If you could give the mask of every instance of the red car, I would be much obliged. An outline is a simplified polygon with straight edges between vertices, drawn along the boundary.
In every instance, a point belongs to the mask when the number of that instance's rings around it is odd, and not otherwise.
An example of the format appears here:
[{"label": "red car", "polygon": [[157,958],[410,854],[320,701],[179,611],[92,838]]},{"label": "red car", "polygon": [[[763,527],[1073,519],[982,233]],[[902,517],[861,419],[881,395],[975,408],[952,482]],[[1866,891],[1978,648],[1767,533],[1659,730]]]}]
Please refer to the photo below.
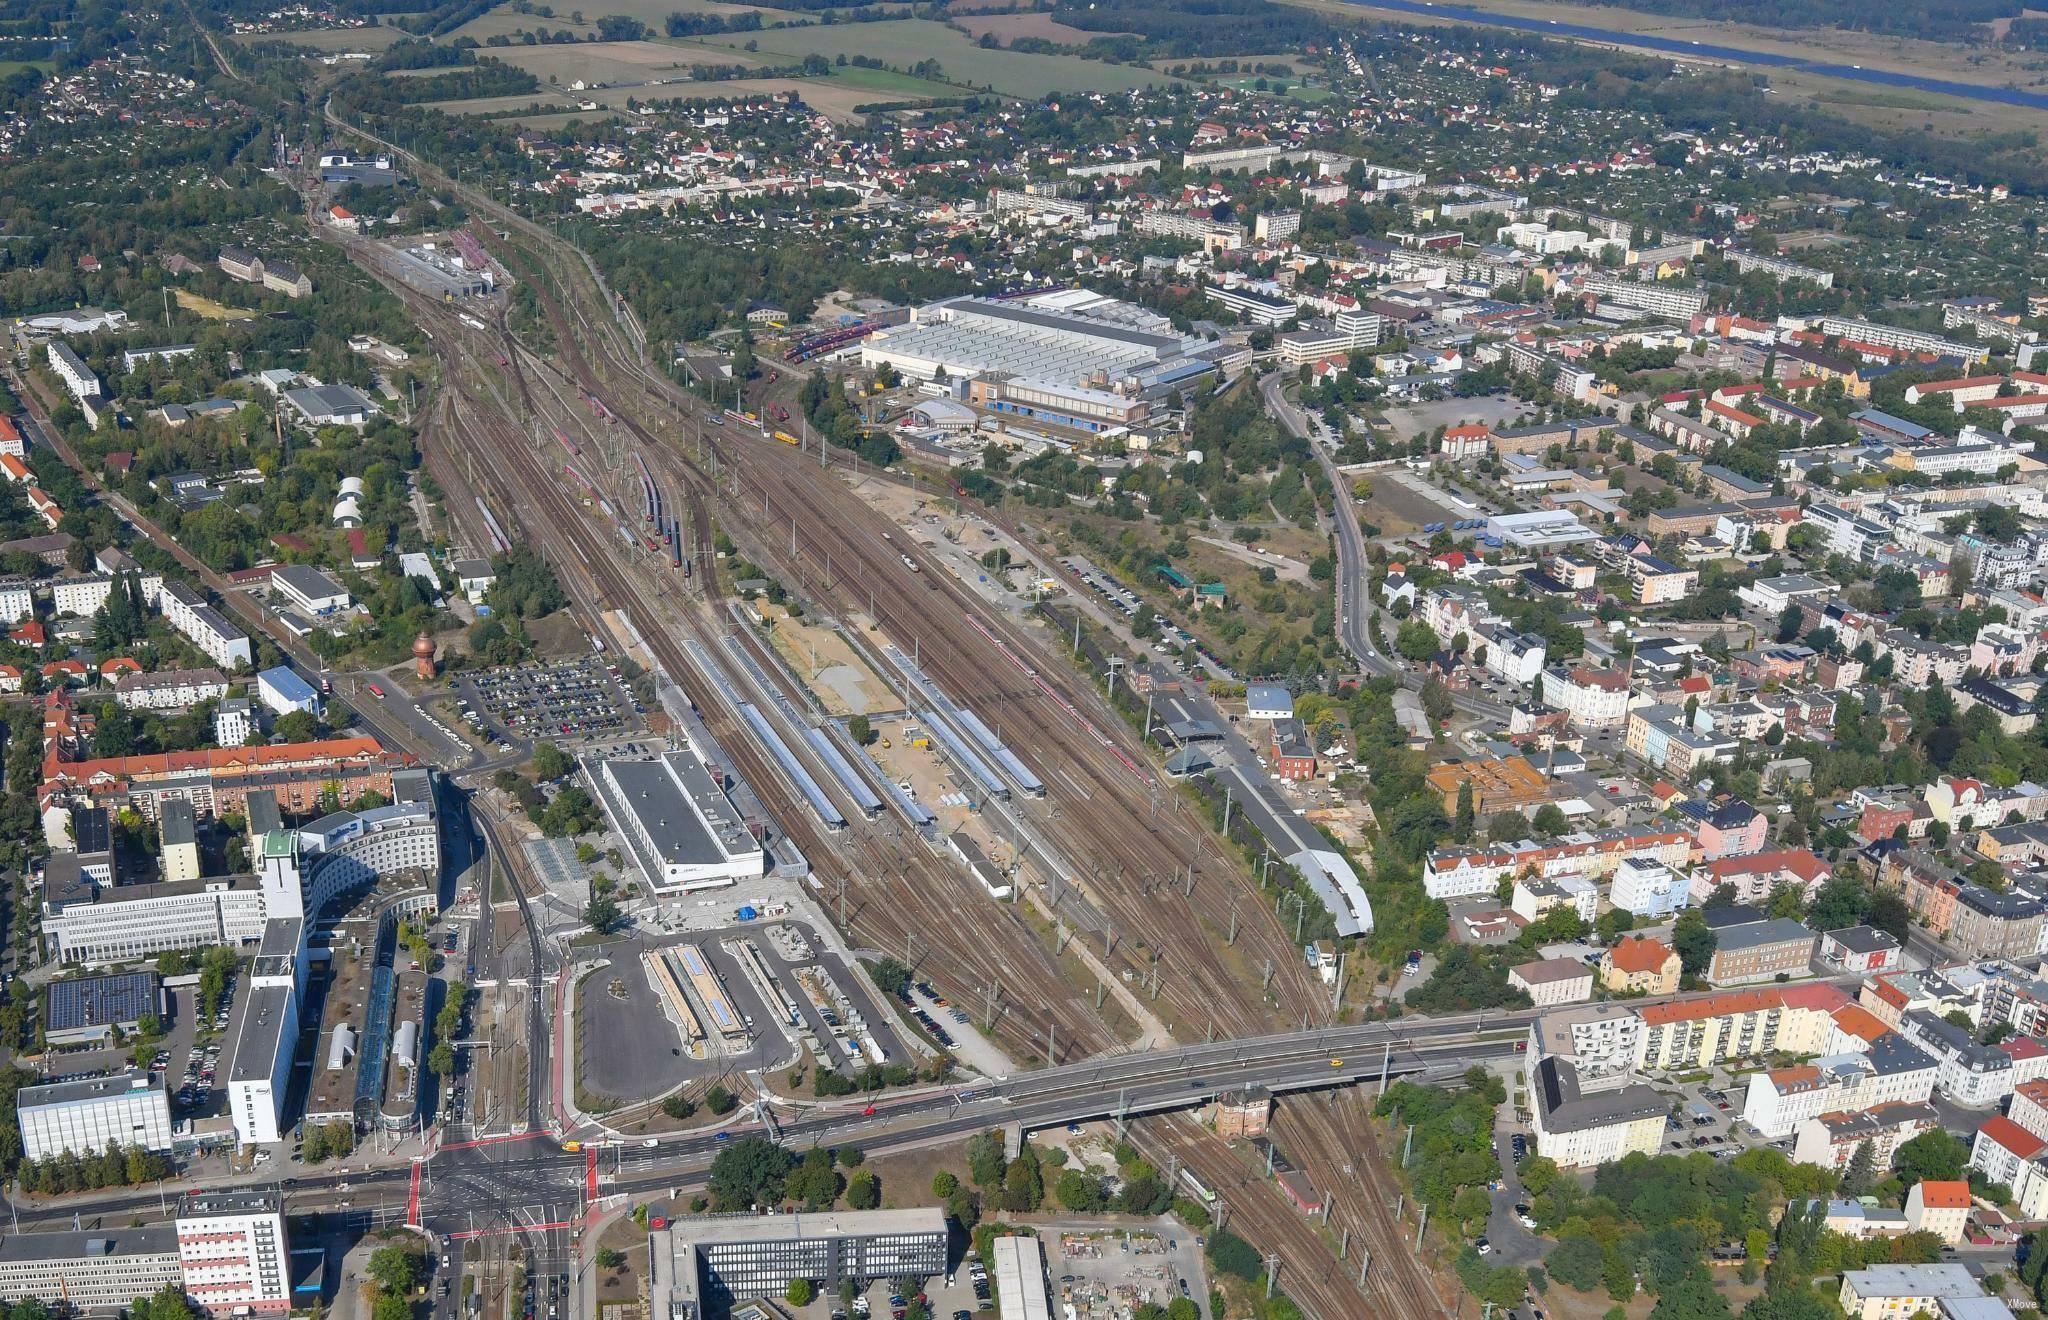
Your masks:
[{"label": "red car", "polygon": [[871,1104],[864,1108],[863,1112],[863,1116],[874,1116],[876,1112],[876,1107]]}]

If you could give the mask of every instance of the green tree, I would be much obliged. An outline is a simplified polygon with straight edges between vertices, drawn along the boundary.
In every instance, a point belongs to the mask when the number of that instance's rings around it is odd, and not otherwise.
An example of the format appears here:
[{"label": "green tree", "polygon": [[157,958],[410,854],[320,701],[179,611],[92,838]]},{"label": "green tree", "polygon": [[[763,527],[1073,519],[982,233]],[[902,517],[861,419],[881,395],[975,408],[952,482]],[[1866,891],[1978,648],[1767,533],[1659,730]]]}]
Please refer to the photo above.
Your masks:
[{"label": "green tree", "polygon": [[941,1170],[933,1176],[932,1189],[934,1196],[941,1200],[950,1198],[959,1185],[957,1177],[949,1171]]},{"label": "green tree", "polygon": [[622,910],[617,900],[609,894],[595,894],[586,904],[583,914],[584,920],[591,931],[601,934],[607,934],[617,927],[623,916]]},{"label": "green tree", "polygon": [[402,1296],[411,1294],[425,1275],[425,1261],[422,1252],[395,1244],[377,1248],[371,1255],[366,1266],[366,1272],[377,1284],[388,1292]]},{"label": "green tree", "polygon": [[863,714],[855,714],[848,719],[847,726],[847,733],[857,745],[865,746],[874,741],[876,736],[868,717]]},{"label": "green tree", "polygon": [[881,1185],[879,1177],[872,1171],[864,1169],[856,1172],[848,1182],[846,1192],[846,1201],[849,1207],[856,1210],[868,1210],[878,1208],[881,1203]]},{"label": "green tree", "polygon": [[763,1138],[748,1136],[725,1143],[711,1165],[708,1184],[713,1206],[723,1213],[776,1205],[783,1197],[785,1180],[794,1163],[787,1151]]},{"label": "green tree", "polygon": [[1592,1292],[1603,1283],[1605,1259],[1601,1243],[1584,1234],[1571,1234],[1560,1237],[1545,1259],[1546,1268],[1553,1279],[1581,1292]]},{"label": "green tree", "polygon": [[1673,944],[1680,957],[1683,973],[1696,977],[1706,970],[1717,948],[1717,938],[1700,909],[1689,909],[1682,912],[1674,925]]},{"label": "green tree", "polygon": [[1970,1145],[1937,1127],[1900,1145],[1895,1154],[1893,1168],[1907,1186],[1925,1180],[1957,1180],[1963,1178],[1970,1151]]},{"label": "green tree", "polygon": [[731,1113],[738,1105],[738,1098],[723,1083],[715,1083],[705,1092],[704,1103],[713,1115],[721,1116]]},{"label": "green tree", "polygon": [[790,1280],[785,1293],[785,1298],[792,1306],[800,1308],[808,1306],[815,1296],[815,1288],[810,1280],[801,1278]]},{"label": "green tree", "polygon": [[1090,1214],[1099,1212],[1107,1201],[1099,1180],[1094,1176],[1072,1168],[1061,1173],[1055,1184],[1055,1194],[1063,1207],[1072,1212]]},{"label": "green tree", "polygon": [[1412,618],[1402,623],[1396,634],[1395,645],[1397,652],[1404,658],[1417,663],[1427,662],[1439,649],[1437,637],[1433,630],[1420,620]]},{"label": "green tree", "polygon": [[532,768],[536,780],[546,782],[558,779],[575,769],[575,761],[551,742],[542,741],[535,746],[532,757]]},{"label": "green tree", "polygon": [[1263,1271],[1263,1262],[1257,1250],[1248,1242],[1226,1229],[1218,1229],[1209,1236],[1205,1250],[1211,1265],[1221,1272],[1246,1281],[1257,1279]]},{"label": "green tree", "polygon": [[320,729],[318,719],[308,711],[292,710],[277,717],[273,730],[280,740],[291,743],[312,741],[318,738]]},{"label": "green tree", "polygon": [[901,961],[891,957],[884,957],[876,962],[871,969],[871,977],[879,989],[892,996],[901,995],[912,979],[912,970]]}]

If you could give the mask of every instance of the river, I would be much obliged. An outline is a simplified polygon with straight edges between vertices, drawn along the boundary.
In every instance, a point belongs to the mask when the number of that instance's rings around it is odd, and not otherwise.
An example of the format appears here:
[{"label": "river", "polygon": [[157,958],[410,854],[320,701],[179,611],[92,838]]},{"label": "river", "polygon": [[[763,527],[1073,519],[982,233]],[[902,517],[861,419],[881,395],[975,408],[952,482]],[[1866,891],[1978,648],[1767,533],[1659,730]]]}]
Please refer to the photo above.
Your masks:
[{"label": "river", "polygon": [[2048,110],[2048,94],[1913,75],[1701,42],[1605,29],[1583,24],[1496,13],[1454,4],[1437,4],[1424,0],[1344,0],[1359,7],[1451,19],[1478,25],[1512,28],[1544,35],[1571,37],[1684,56],[1795,70],[1880,86],[1944,94],[1974,101]]}]

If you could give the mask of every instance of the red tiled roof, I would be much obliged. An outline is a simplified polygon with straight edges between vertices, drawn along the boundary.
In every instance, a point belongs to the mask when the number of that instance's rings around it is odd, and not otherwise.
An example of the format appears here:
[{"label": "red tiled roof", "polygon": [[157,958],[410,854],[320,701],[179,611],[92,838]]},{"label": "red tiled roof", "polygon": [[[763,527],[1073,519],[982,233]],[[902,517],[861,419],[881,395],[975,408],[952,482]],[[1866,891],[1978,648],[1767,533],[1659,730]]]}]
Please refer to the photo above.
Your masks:
[{"label": "red tiled roof", "polygon": [[1623,940],[1611,948],[1608,955],[1612,965],[1626,974],[1661,972],[1674,951],[1669,946],[1652,937],[1635,937]]},{"label": "red tiled roof", "polygon": [[1967,1209],[1971,1203],[1969,1183],[1958,1180],[1922,1180],[1917,1186],[1923,1206],[1954,1209]]}]

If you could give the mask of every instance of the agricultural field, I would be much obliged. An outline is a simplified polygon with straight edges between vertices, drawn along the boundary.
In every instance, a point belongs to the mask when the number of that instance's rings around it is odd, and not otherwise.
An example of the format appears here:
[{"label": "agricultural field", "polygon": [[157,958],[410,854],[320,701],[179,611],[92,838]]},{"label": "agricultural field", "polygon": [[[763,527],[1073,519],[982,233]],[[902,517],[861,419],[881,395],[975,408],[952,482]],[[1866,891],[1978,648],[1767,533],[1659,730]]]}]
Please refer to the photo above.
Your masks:
[{"label": "agricultural field", "polygon": [[424,108],[460,115],[470,115],[496,118],[528,113],[544,114],[573,109],[573,102],[556,95],[537,92],[459,100],[424,103]]},{"label": "agricultural field", "polygon": [[[451,36],[465,36],[483,42],[496,35],[513,35],[522,30],[531,31],[544,27],[552,31],[595,32],[598,19],[609,16],[633,18],[645,23],[657,36],[663,34],[665,22],[671,14],[713,14],[731,16],[752,12],[761,14],[764,26],[799,18],[816,19],[812,13],[798,15],[788,11],[713,0],[593,0],[589,2],[548,6],[556,10],[554,18],[520,13],[504,4],[457,28]],[[584,22],[573,22],[569,16],[573,12],[581,12]]]},{"label": "agricultural field", "polygon": [[753,67],[778,61],[736,50],[708,53],[702,49],[673,41],[601,42],[504,48],[488,52],[506,63],[528,71],[544,83],[566,87],[578,82],[594,87],[628,88],[689,79],[691,65],[729,63]]},{"label": "agricultural field", "polygon": [[1048,12],[963,14],[953,20],[968,30],[977,41],[989,33],[994,33],[998,41],[1007,46],[1019,37],[1034,37],[1061,44],[1080,46],[1099,36],[1126,35],[1082,30],[1061,23]]},{"label": "agricultural field", "polygon": [[1071,56],[1053,56],[984,49],[957,30],[927,19],[849,24],[822,25],[697,38],[693,43],[715,51],[735,50],[754,39],[762,56],[792,62],[814,53],[831,59],[842,53],[870,57],[904,70],[926,59],[936,60],[948,80],[1033,100],[1051,91],[1117,91],[1172,82],[1171,77]]},{"label": "agricultural field", "polygon": [[252,33],[235,35],[229,39],[237,43],[246,44],[277,42],[323,53],[353,51],[380,51],[406,37],[406,33],[396,27],[377,26],[354,28],[326,28],[287,33]]},{"label": "agricultural field", "polygon": [[[847,68],[823,78],[753,78],[697,82],[685,76],[633,85],[597,88],[564,96],[538,93],[433,103],[428,107],[448,113],[488,116],[533,129],[551,129],[578,117],[593,121],[608,118],[631,102],[647,103],[670,99],[738,98],[793,92],[818,113],[847,122],[859,118],[854,107],[882,101],[902,101],[958,94],[956,88],[887,71]],[[574,109],[574,101],[589,101],[603,108],[595,111]]]},{"label": "agricultural field", "polygon": [[509,116],[500,121],[517,129],[546,133],[556,133],[573,123],[598,124],[620,118],[614,111],[579,111]]}]

